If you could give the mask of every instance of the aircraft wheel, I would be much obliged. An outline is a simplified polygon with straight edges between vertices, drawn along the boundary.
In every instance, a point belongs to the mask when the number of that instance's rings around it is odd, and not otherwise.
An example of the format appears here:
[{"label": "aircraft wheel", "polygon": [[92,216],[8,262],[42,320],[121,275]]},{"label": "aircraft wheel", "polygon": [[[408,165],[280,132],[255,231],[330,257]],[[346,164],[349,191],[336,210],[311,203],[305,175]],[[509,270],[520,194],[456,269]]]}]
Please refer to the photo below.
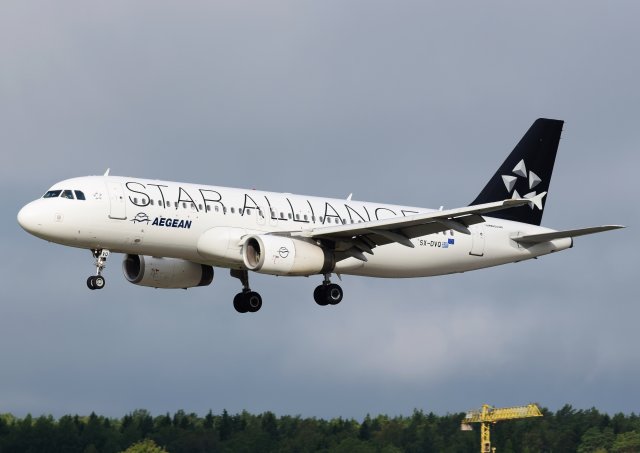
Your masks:
[{"label": "aircraft wheel", "polygon": [[245,293],[239,293],[234,297],[233,304],[233,305],[235,309],[238,313],[246,313],[248,310],[247,304],[245,302]]},{"label": "aircraft wheel", "polygon": [[93,283],[94,289],[100,289],[104,288],[105,284],[105,278],[99,275],[93,277]]},{"label": "aircraft wheel", "polygon": [[262,299],[259,293],[252,291],[244,294],[245,305],[248,309],[248,311],[253,313],[259,311],[262,306]]},{"label": "aircraft wheel", "polygon": [[315,288],[313,296],[316,303],[321,306],[324,306],[328,304],[327,298],[327,294],[326,289],[324,285],[320,285]]},{"label": "aircraft wheel", "polygon": [[87,287],[92,290],[94,290],[96,289],[94,281],[95,276],[89,276],[87,280]]},{"label": "aircraft wheel", "polygon": [[325,290],[326,294],[326,302],[332,305],[336,305],[340,303],[343,298],[343,290],[339,285],[335,284],[329,284]]}]

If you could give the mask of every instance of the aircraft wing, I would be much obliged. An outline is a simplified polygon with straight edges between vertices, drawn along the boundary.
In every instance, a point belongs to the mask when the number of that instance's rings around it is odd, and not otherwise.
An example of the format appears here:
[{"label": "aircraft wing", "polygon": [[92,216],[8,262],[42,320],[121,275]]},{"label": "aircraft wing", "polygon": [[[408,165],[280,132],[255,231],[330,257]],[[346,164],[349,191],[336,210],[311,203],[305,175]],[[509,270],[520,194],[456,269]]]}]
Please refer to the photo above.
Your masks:
[{"label": "aircraft wing", "polygon": [[558,231],[547,233],[528,235],[512,238],[516,242],[524,244],[536,244],[562,238],[570,238],[602,232],[617,229],[624,228],[624,226],[618,225],[605,225],[603,226],[592,227],[570,230]]},{"label": "aircraft wing", "polygon": [[[372,248],[395,242],[411,248],[415,247],[409,239],[448,230],[454,230],[464,234],[470,234],[469,225],[485,222],[481,214],[519,206],[535,204],[537,200],[529,199],[506,199],[506,200],[453,209],[432,212],[353,224],[347,224],[315,228],[289,233],[293,236],[310,238],[330,241],[336,243],[336,251],[341,254],[338,259],[353,257],[364,261],[368,261],[362,252],[373,254]],[[541,199],[546,193],[538,195]]]}]

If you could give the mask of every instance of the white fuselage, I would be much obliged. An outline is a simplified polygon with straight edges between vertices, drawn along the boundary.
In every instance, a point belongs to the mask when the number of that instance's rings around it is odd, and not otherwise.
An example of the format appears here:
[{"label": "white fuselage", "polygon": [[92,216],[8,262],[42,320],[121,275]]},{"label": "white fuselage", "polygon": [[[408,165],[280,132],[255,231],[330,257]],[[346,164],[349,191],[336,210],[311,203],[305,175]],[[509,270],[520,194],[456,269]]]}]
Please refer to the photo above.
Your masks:
[{"label": "white fuselage", "polygon": [[[176,258],[213,266],[242,269],[243,265],[236,255],[241,253],[241,238],[250,234],[303,231],[312,228],[357,223],[430,212],[430,209],[260,191],[113,176],[92,176],[69,179],[56,184],[50,190],[82,191],[86,199],[56,197],[38,199],[25,206],[19,216],[21,225],[29,232],[48,241],[86,249],[104,249],[121,253]],[[333,273],[378,277],[420,277],[463,272],[532,258],[571,247],[572,239],[564,238],[528,246],[512,241],[513,237],[554,231],[541,227],[484,216],[485,222],[470,226],[471,235],[449,230],[412,239],[413,248],[396,243],[376,247],[366,262],[355,258],[348,258],[337,262]],[[213,260],[198,252],[198,242],[204,233],[216,228],[231,231],[228,258]]]}]

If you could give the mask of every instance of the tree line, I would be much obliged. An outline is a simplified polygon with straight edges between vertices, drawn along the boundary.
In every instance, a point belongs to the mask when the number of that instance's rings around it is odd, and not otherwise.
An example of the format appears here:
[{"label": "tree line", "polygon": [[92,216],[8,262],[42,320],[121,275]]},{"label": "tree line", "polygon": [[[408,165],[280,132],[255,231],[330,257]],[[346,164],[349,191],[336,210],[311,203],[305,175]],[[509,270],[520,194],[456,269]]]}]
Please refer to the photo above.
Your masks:
[{"label": "tree line", "polygon": [[[150,452],[190,453],[195,452],[347,452],[351,453],[368,452],[392,453],[401,452],[479,452],[479,433],[459,430],[464,413],[438,415],[417,410],[410,416],[367,416],[361,421],[339,417],[328,420],[320,418],[284,415],[278,417],[270,411],[255,415],[247,412],[214,414],[210,411],[204,417],[182,411],[153,417],[147,410],[136,410],[119,419],[100,416],[93,413],[88,416],[66,415],[59,418],[48,416],[18,418],[10,414],[0,414],[0,453],[47,452],[89,453]],[[492,440],[499,453],[521,453],[544,452],[615,453],[640,452],[640,417],[634,413],[627,415],[621,413],[610,416],[595,409],[578,410],[567,404],[555,413],[542,408],[544,417],[503,422],[492,427]]]}]

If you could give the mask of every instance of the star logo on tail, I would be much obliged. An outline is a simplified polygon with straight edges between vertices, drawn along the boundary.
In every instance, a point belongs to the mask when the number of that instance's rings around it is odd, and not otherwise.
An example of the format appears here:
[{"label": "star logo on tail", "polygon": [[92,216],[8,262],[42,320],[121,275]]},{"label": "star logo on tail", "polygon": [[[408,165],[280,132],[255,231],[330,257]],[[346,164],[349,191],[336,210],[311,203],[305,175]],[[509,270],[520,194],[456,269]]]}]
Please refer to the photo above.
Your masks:
[{"label": "star logo on tail", "polygon": [[[523,158],[512,170],[513,174],[505,175],[501,175],[506,188],[512,199],[518,199],[522,198],[529,199],[533,199],[537,197],[538,193],[533,189],[543,181],[541,179],[537,174],[532,171],[527,171],[526,165]],[[535,203],[531,204],[531,210],[535,206],[542,210],[541,199],[539,203]],[[521,195],[516,188],[516,186],[520,187],[523,192],[529,190],[525,195]],[[525,190],[522,190],[523,184],[525,184]]]}]

